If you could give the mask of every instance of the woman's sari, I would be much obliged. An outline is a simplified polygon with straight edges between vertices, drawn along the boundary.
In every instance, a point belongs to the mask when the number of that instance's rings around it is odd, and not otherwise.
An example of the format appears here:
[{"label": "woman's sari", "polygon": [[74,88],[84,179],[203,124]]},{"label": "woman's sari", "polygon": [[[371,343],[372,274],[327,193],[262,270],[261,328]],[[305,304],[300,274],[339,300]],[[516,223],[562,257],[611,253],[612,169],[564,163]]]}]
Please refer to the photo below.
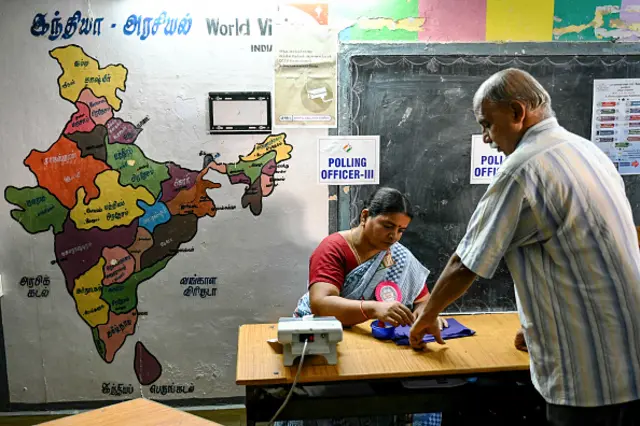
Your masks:
[{"label": "woman's sari", "polygon": [[[400,290],[402,303],[411,308],[416,298],[422,290],[430,271],[419,262],[408,249],[399,243],[394,243],[388,251],[383,251],[367,261],[363,263],[347,274],[339,296],[353,300],[373,300],[376,288],[381,282],[390,281],[396,284]],[[293,315],[299,317],[311,314],[309,295],[308,291],[300,299]]]},{"label": "woman's sari", "polygon": [[[421,264],[408,249],[399,243],[394,243],[388,251],[383,251],[367,261],[358,266],[347,275],[339,296],[353,300],[375,300],[376,287],[386,281],[391,281],[400,288],[401,302],[411,309],[417,296],[421,293],[430,271]],[[298,421],[275,422],[277,426],[388,426],[412,424],[416,426],[440,426],[442,418],[441,413],[426,413],[409,416],[384,416]],[[308,291],[300,299],[294,312],[294,316],[301,317],[311,314],[309,295]],[[314,391],[322,393],[333,393],[328,385],[323,389]],[[342,384],[342,391],[348,385]],[[307,393],[303,387],[302,392]]]}]

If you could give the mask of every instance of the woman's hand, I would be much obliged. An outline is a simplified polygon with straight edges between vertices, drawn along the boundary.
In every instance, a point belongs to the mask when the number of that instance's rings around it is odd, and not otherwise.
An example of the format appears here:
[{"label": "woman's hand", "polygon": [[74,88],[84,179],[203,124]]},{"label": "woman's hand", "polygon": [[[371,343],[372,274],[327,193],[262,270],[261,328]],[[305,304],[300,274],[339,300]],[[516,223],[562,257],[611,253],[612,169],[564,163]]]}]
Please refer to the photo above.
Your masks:
[{"label": "woman's hand", "polygon": [[379,320],[390,324],[395,327],[413,324],[414,318],[413,314],[410,309],[400,302],[394,301],[396,302],[376,302],[374,308],[375,318]]},{"label": "woman's hand", "polygon": [[448,323],[446,319],[442,317],[439,316],[437,319],[439,328],[441,330],[448,327]]}]

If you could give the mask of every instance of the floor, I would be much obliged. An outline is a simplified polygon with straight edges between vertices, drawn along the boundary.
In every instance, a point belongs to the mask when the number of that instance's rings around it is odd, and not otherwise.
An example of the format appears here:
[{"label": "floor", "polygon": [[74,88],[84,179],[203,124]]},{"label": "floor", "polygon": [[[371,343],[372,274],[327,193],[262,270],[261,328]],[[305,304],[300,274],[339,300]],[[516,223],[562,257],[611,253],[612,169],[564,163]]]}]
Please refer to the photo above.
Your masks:
[{"label": "floor", "polygon": [[[221,425],[228,426],[239,426],[247,424],[246,423],[245,409],[232,409],[230,410],[191,411],[190,413],[207,419],[215,422]],[[62,416],[13,416],[11,417],[0,417],[0,426],[30,426],[53,420]]]}]

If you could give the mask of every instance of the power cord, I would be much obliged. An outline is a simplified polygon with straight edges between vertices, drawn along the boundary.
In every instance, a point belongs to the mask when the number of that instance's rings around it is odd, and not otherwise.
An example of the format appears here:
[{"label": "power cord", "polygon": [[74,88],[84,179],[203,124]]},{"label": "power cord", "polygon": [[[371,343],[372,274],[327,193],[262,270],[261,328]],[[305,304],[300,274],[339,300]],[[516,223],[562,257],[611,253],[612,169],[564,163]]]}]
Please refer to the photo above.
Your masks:
[{"label": "power cord", "polygon": [[302,369],[304,358],[305,357],[308,340],[309,339],[305,339],[305,340],[301,356],[296,374],[290,390],[283,403],[281,406],[269,422],[269,426],[272,426],[279,415],[286,406],[289,400],[292,395],[298,380],[300,373]]}]

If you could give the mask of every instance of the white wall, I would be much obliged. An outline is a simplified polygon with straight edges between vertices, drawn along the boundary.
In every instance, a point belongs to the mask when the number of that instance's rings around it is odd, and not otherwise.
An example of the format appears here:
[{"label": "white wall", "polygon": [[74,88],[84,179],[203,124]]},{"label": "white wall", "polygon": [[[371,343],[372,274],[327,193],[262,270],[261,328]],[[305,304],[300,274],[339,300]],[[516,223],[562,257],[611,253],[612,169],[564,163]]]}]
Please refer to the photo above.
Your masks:
[{"label": "white wall", "polygon": [[[133,370],[134,346],[139,339],[155,354],[164,370],[156,385],[195,383],[195,391],[185,397],[226,397],[244,394],[234,383],[238,326],[244,323],[275,322],[279,316],[289,315],[306,285],[308,256],[327,231],[328,191],[315,183],[315,142],[326,130],[286,130],[287,142],[294,146],[286,178],[264,202],[263,214],[255,217],[239,205],[245,186],[230,184],[227,178],[211,172],[206,176],[223,187],[208,193],[218,205],[237,204],[237,210],[219,212],[215,218],[200,218],[196,238],[184,247],[194,247],[196,252],[177,255],[161,273],[140,285],[138,309],[149,313],[140,319],[134,336],[129,336],[111,364],[102,361],[95,348],[90,330],[77,313],[74,301],[66,291],[64,278],[57,265],[51,265],[54,238],[51,231],[31,236],[10,216],[11,204],[0,200],[0,268],[4,289],[2,309],[11,403],[41,403],[122,398],[102,394],[102,382],[135,386],[133,397],[181,398],[185,395],[152,395],[147,387],[139,385]],[[274,37],[259,37],[257,18],[275,18],[275,0],[223,1],[40,1],[6,0],[1,4],[0,31],[0,93],[0,162],[2,186],[36,186],[37,180],[23,163],[31,149],[46,150],[56,141],[76,107],[59,96],[57,81],[62,69],[47,53],[58,45],[77,44],[103,65],[122,63],[129,71],[122,106],[114,115],[135,124],[148,115],[150,119],[135,143],[155,161],[171,161],[195,170],[203,168],[199,151],[221,152],[220,162],[232,162],[247,154],[264,136],[211,136],[206,133],[208,116],[206,98],[209,91],[273,90],[273,54],[250,52],[251,43],[272,44]],[[48,21],[57,9],[64,20],[78,10],[85,16],[104,17],[101,36],[75,35],[67,40],[31,36],[30,30],[35,13],[48,12]],[[156,18],[162,10],[181,18],[189,12],[194,22],[188,35],[165,36],[161,31],[145,40],[123,34],[122,27],[131,13]],[[216,37],[208,35],[206,18],[251,19],[251,37]],[[218,277],[218,296],[203,299],[182,296],[181,277],[194,274]],[[27,298],[27,289],[18,285],[21,277],[41,274],[51,277],[51,294],[46,298]]]}]

